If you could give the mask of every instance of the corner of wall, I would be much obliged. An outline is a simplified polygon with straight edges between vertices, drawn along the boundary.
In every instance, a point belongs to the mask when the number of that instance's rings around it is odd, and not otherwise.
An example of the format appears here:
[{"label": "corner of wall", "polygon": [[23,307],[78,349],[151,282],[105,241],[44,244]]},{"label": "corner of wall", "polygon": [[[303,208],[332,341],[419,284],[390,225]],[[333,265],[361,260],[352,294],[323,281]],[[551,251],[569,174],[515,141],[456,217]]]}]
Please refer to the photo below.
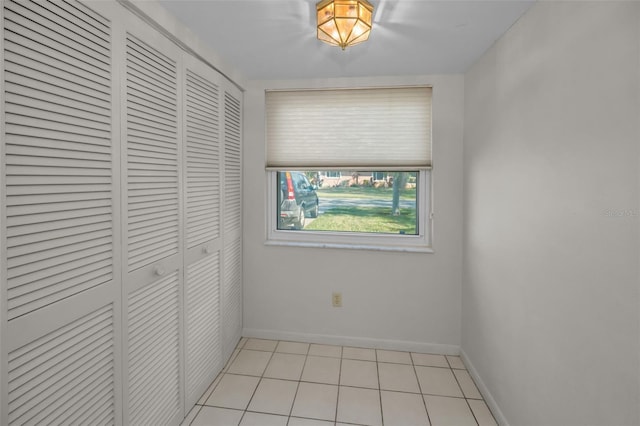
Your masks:
[{"label": "corner of wall", "polygon": [[497,423],[502,426],[510,426],[504,414],[498,405],[490,390],[484,382],[467,354],[461,348],[460,352],[460,356],[468,371],[485,401]]}]

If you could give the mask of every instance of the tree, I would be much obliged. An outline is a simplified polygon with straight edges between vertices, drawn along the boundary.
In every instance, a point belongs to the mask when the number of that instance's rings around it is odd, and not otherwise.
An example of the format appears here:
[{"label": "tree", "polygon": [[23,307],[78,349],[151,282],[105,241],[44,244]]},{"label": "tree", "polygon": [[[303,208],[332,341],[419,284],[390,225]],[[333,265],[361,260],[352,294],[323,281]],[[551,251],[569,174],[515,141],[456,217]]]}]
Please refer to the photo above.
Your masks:
[{"label": "tree", "polygon": [[352,174],[352,177],[355,181],[355,185],[358,186],[359,184],[359,177],[360,175],[358,171],[354,171]]},{"label": "tree", "polygon": [[407,172],[394,172],[393,177],[393,185],[392,208],[392,216],[400,216],[400,210],[399,205],[401,188],[402,190],[405,186],[407,181]]},{"label": "tree", "polygon": [[312,185],[316,185],[319,186],[319,173],[316,171],[305,171],[304,173],[307,178]]}]

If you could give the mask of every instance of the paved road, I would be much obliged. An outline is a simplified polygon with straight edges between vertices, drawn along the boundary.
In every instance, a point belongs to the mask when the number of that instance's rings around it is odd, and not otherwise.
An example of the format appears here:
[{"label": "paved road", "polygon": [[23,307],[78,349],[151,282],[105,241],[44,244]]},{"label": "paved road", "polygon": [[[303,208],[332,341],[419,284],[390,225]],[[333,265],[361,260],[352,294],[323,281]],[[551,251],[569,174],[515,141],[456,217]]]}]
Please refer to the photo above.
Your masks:
[{"label": "paved road", "polygon": [[[319,213],[321,214],[333,208],[342,207],[391,207],[391,200],[373,200],[365,199],[343,198],[319,198]],[[415,201],[404,200],[400,200],[400,209],[406,209],[415,208]]]}]

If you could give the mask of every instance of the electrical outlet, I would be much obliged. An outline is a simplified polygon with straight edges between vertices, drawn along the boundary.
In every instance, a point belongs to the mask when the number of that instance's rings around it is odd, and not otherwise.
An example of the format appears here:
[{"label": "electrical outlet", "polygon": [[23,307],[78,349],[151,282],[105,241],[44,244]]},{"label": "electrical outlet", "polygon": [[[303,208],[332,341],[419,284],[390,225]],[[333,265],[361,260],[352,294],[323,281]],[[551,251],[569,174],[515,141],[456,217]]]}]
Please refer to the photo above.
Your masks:
[{"label": "electrical outlet", "polygon": [[342,294],[339,292],[333,292],[332,295],[332,306],[335,307],[342,307]]}]

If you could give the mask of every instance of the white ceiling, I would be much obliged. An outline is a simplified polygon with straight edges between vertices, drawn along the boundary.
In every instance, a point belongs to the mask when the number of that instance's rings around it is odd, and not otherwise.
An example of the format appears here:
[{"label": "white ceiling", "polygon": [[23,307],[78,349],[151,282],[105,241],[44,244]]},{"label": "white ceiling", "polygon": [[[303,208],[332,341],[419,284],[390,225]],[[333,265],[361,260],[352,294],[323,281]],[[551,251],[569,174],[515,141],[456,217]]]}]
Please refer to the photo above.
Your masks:
[{"label": "white ceiling", "polygon": [[343,51],[338,47],[326,45],[316,39],[315,18],[315,0],[159,0],[161,4],[187,26],[227,63],[233,66],[248,79],[306,79],[336,77],[357,77],[462,73],[533,4],[532,0],[374,0],[374,22],[369,41]]}]

